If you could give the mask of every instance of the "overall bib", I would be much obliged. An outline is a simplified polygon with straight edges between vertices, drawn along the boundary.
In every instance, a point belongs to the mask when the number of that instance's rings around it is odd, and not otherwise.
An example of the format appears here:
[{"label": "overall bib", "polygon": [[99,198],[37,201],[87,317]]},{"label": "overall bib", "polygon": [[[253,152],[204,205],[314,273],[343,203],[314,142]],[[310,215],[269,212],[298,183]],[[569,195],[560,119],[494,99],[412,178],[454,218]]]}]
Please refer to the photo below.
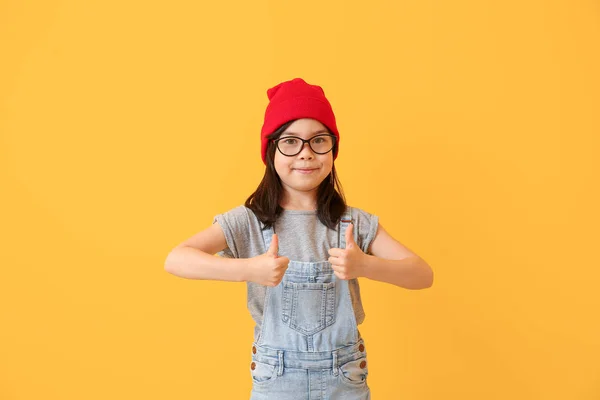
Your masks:
[{"label": "overall bib", "polygon": [[[253,384],[250,400],[370,400],[370,391],[366,381],[368,373],[365,346],[359,333],[347,280],[337,279],[329,261],[303,262],[291,260],[280,284],[275,287],[267,288],[261,329],[252,346],[252,361],[250,366]],[[351,220],[349,215],[345,213],[338,226],[338,248],[345,248],[345,232]],[[265,252],[269,249],[274,232],[272,228],[263,230]]]}]

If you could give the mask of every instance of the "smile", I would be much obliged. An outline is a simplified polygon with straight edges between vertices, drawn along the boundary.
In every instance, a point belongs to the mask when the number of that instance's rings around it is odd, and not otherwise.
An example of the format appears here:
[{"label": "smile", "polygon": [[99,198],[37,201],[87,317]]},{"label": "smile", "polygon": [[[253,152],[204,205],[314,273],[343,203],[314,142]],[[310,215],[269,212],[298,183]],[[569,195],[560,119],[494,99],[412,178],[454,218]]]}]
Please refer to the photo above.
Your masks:
[{"label": "smile", "polygon": [[318,169],[294,169],[294,171],[296,171],[302,174],[310,174],[317,170]]}]

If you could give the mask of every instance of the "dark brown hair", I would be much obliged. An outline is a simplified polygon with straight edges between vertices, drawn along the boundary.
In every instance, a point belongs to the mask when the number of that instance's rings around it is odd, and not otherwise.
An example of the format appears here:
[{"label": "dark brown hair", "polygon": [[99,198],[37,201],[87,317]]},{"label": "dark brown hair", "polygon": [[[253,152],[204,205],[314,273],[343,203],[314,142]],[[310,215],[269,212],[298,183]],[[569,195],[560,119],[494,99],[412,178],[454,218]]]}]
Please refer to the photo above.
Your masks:
[{"label": "dark brown hair", "polygon": [[[253,211],[260,221],[267,227],[272,227],[276,220],[283,210],[279,204],[284,191],[280,179],[275,169],[274,161],[276,146],[273,140],[278,138],[295,120],[291,120],[280,127],[268,137],[269,141],[266,153],[266,169],[262,180],[256,190],[246,199],[245,206]],[[321,223],[334,230],[346,208],[346,203],[342,188],[337,176],[334,163],[330,175],[322,181],[317,190],[317,215]],[[332,152],[336,155],[338,150],[336,142]]]}]

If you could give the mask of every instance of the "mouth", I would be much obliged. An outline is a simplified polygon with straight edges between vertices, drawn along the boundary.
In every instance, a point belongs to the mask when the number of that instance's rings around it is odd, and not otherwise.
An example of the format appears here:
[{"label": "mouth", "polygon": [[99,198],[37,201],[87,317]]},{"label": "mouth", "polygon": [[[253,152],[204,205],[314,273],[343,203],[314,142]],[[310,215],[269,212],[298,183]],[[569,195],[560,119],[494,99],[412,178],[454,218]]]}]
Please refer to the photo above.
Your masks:
[{"label": "mouth", "polygon": [[294,168],[293,170],[303,174],[310,174],[317,170],[317,168]]}]

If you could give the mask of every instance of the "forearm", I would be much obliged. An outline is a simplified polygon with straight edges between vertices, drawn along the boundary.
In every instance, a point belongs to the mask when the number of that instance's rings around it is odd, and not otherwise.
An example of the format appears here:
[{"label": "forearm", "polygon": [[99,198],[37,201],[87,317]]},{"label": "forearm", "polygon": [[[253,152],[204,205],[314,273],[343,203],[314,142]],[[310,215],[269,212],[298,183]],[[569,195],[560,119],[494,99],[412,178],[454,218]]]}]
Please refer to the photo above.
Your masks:
[{"label": "forearm", "polygon": [[248,259],[239,259],[219,257],[201,251],[195,248],[183,246],[175,249],[170,252],[165,261],[165,270],[170,273],[177,276],[188,279],[209,280],[234,281],[239,282],[247,280],[246,274],[248,270]]},{"label": "forearm", "polygon": [[433,283],[433,272],[430,266],[423,260],[419,257],[408,257],[401,260],[389,260],[370,255],[367,255],[367,261],[364,266],[364,272],[363,276],[370,279],[390,283],[408,289],[422,289],[430,287]]}]

